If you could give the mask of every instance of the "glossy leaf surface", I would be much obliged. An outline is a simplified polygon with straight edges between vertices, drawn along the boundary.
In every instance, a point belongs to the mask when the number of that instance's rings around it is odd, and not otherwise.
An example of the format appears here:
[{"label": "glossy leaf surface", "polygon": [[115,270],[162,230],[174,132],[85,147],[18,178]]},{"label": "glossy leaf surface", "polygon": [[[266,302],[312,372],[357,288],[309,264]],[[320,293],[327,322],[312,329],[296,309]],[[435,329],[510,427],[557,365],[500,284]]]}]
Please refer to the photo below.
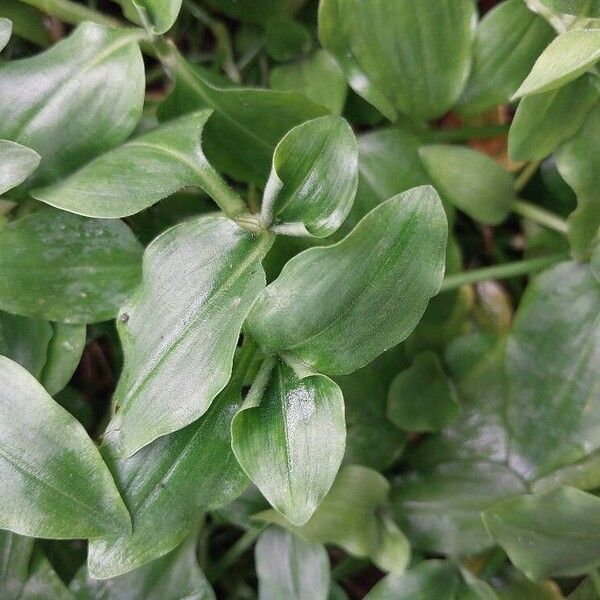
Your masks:
[{"label": "glossy leaf surface", "polygon": [[352,129],[344,119],[337,117],[324,117],[301,124],[287,133],[275,149],[272,168],[263,197],[261,217],[265,223],[280,226],[282,231],[289,229],[302,231],[319,238],[332,234],[340,227],[351,209],[357,185],[358,149]]},{"label": "glossy leaf surface", "polygon": [[283,598],[291,600],[327,600],[329,591],[330,579],[329,558],[325,549],[322,545],[309,542],[287,531],[271,526],[260,536],[255,549],[255,557],[259,586],[259,600],[279,600]]},{"label": "glossy leaf surface", "polygon": [[108,218],[124,217],[137,213],[186,186],[200,186],[209,194],[215,190],[231,194],[220,177],[208,163],[202,151],[201,138],[204,127],[212,111],[205,110],[171,121],[108,152],[92,161],[68,177],[53,185],[32,191],[35,198],[58,208],[89,217]]},{"label": "glossy leaf surface", "polygon": [[124,29],[109,30],[97,24],[86,23],[81,25],[68,37],[48,50],[36,56],[3,64],[0,68],[0,109],[3,115],[0,125],[0,137],[15,141],[36,151],[43,158],[35,176],[35,181],[47,181],[74,169],[96,155],[124,141],[134,129],[141,115],[145,83],[143,62],[137,42],[141,36],[139,31]]},{"label": "glossy leaf surface", "polygon": [[308,522],[301,527],[295,526],[274,510],[257,514],[257,518],[280,525],[314,543],[332,543],[338,545],[351,554],[361,557],[369,556],[376,565],[385,571],[402,572],[406,568],[410,555],[410,546],[404,535],[387,515],[381,513],[382,506],[387,503],[390,486],[386,479],[376,471],[355,465],[350,465],[341,469],[331,490]]},{"label": "glossy leaf surface", "polygon": [[403,340],[412,330],[422,315],[430,298],[437,293],[443,276],[447,226],[444,211],[438,196],[431,187],[420,187],[390,199],[369,213],[349,236],[334,246],[306,250],[289,261],[276,281],[270,285],[258,299],[249,317],[248,326],[252,335],[266,353],[282,353],[294,356],[319,372],[331,374],[349,373],[366,364],[387,349]]},{"label": "glossy leaf surface", "polygon": [[270,169],[272,154],[278,142],[289,129],[306,121],[323,115],[327,110],[315,104],[299,93],[247,88],[228,88],[215,85],[204,71],[193,68],[186,64],[178,72],[177,85],[171,96],[164,103],[159,114],[163,118],[176,116],[202,108],[212,108],[215,112],[205,127],[203,148],[211,164],[236,179],[264,185]]},{"label": "glossy leaf surface", "polygon": [[410,368],[400,373],[393,381],[389,389],[387,413],[390,420],[403,430],[419,432],[426,431],[438,431],[446,426],[456,418],[459,408],[452,386],[435,354],[429,352],[418,355]]},{"label": "glossy leaf surface", "polygon": [[520,97],[556,89],[575,79],[584,73],[600,59],[600,29],[574,29],[562,34],[558,37],[546,48],[533,67],[531,72],[516,93],[514,97]]},{"label": "glossy leaf surface", "polygon": [[270,87],[275,90],[296,92],[304,94],[313,102],[324,107],[333,115],[341,114],[347,94],[347,88],[344,74],[333,57],[325,50],[319,49],[309,57],[293,64],[278,66],[273,69],[270,74]]},{"label": "glossy leaf surface", "polygon": [[238,497],[250,483],[239,466],[231,448],[230,428],[232,419],[242,403],[239,392],[240,384],[233,382],[215,399],[206,413],[198,421],[170,435],[161,437],[127,459],[114,458],[111,447],[104,447],[103,453],[114,475],[117,485],[132,516],[133,533],[105,536],[90,543],[88,566],[91,577],[108,578],[123,574],[165,554],[182,542],[199,520],[203,511],[220,506]]},{"label": "glossy leaf surface", "polygon": [[476,114],[508,101],[529,73],[535,61],[554,36],[554,31],[544,18],[530,11],[523,0],[509,0],[499,4],[482,19],[476,31],[473,49],[474,60],[470,77],[459,102],[458,109],[461,114]]},{"label": "glossy leaf surface", "polygon": [[485,511],[482,516],[488,532],[506,551],[514,565],[535,581],[551,575],[564,575],[573,576],[585,574],[600,564],[600,498],[570,487],[563,487],[545,494],[520,496],[502,501]]},{"label": "glossy leaf surface", "polygon": [[0,476],[3,482],[0,492],[0,527],[25,535],[63,539],[95,537],[108,531],[127,531],[130,527],[130,518],[111,476],[98,451],[81,425],[51,398],[38,382],[18,364],[4,357],[0,357],[0,408],[2,415],[0,422]]},{"label": "glossy leaf surface", "polygon": [[4,140],[0,140],[0,195],[22,183],[38,166],[41,158],[38,153],[31,149],[11,141]]},{"label": "glossy leaf surface", "polygon": [[0,230],[0,307],[8,312],[56,321],[84,324],[114,318],[119,306],[140,280],[142,247],[122,221],[98,221],[48,209],[10,223]]},{"label": "glossy leaf surface", "polygon": [[520,102],[511,126],[509,137],[509,154],[513,160],[540,160],[549,155],[563,143],[573,137],[581,127],[590,111],[600,98],[600,78],[592,74],[587,74],[564,86],[552,91],[525,97]]},{"label": "glossy leaf surface", "polygon": [[136,24],[146,25],[151,29],[152,33],[158,34],[162,34],[169,30],[175,22],[182,6],[182,0],[119,0],[125,15]]},{"label": "glossy leaf surface", "polygon": [[8,19],[4,18],[0,18],[0,51],[6,46],[11,36],[12,32],[12,22]]},{"label": "glossy leaf surface", "polygon": [[439,0],[434,3],[405,0],[370,0],[366,2],[358,0],[322,0],[319,10],[319,35],[322,45],[334,55],[345,73],[349,85],[390,120],[395,121],[400,111],[419,119],[430,119],[442,116],[458,100],[467,78],[470,67],[475,5],[471,0]]},{"label": "glossy leaf surface", "polygon": [[171,228],[154,240],[145,252],[142,284],[120,311],[118,328],[125,354],[125,366],[114,397],[115,413],[105,434],[118,455],[129,456],[158,437],[180,429],[200,417],[230,378],[234,352],[243,321],[254,301],[264,286],[264,274],[260,262],[270,242],[270,238],[252,236],[224,217],[210,215],[191,220]]},{"label": "glossy leaf surface", "polygon": [[579,16],[589,16],[591,17],[600,18],[600,2],[597,0],[540,0],[541,3],[557,12]]},{"label": "glossy leaf surface", "polygon": [[333,381],[323,375],[313,374],[300,374],[284,362],[268,360],[241,410],[232,421],[232,447],[241,466],[271,504],[297,526],[304,524],[315,511],[333,484],[344,454],[345,438],[344,403],[341,390]]},{"label": "glossy leaf surface", "polygon": [[445,145],[431,145],[420,148],[420,155],[433,182],[443,198],[476,220],[486,224],[497,224],[503,221],[508,215],[511,203],[515,198],[512,178],[501,166],[482,153],[465,147]]}]

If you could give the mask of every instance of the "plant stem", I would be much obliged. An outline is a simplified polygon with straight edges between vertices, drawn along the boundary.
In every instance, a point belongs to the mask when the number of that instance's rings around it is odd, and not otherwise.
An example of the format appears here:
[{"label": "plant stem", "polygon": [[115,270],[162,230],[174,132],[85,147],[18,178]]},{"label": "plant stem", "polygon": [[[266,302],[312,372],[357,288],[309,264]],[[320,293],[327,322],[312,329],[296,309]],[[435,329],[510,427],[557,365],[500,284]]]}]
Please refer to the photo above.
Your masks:
[{"label": "plant stem", "polygon": [[116,27],[120,25],[119,20],[105,15],[95,10],[69,0],[19,0],[23,3],[38,9],[67,23],[76,25],[84,21],[89,21],[110,27]]},{"label": "plant stem", "polygon": [[529,162],[521,172],[515,181],[514,186],[515,191],[519,192],[523,190],[531,179],[535,174],[539,168],[542,162],[541,160]]},{"label": "plant stem", "polygon": [[445,278],[441,287],[441,292],[455,289],[466,284],[471,284],[496,279],[505,279],[517,276],[526,275],[543,269],[559,262],[569,259],[569,253],[563,252],[543,257],[519,261],[450,275]]},{"label": "plant stem", "polygon": [[229,569],[255,542],[263,529],[250,529],[243,534],[220,559],[211,572],[208,573],[208,579],[213,585],[221,579]]},{"label": "plant stem", "polygon": [[522,200],[515,200],[511,208],[513,212],[523,217],[562,234],[568,234],[568,226],[567,222],[553,213],[526,201]]},{"label": "plant stem", "polygon": [[597,569],[592,569],[588,574],[592,583],[593,586],[596,592],[597,597],[600,598],[600,576]]},{"label": "plant stem", "polygon": [[471,126],[449,129],[441,129],[424,132],[422,136],[425,141],[438,143],[451,142],[463,142],[475,139],[487,139],[505,135],[509,132],[510,125],[499,124],[501,125]]}]

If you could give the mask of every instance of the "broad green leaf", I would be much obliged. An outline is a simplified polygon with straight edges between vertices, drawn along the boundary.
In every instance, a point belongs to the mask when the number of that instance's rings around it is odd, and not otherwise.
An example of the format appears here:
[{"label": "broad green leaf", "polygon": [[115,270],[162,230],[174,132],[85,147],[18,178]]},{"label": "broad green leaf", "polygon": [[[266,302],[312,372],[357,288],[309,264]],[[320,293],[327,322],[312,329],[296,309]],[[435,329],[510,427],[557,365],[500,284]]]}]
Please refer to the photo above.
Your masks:
[{"label": "broad green leaf", "polygon": [[579,16],[587,16],[596,18],[600,18],[600,0],[540,0],[541,3],[559,13],[568,14]]},{"label": "broad green leaf", "polygon": [[0,123],[0,137],[12,140],[35,150],[42,158],[34,181],[47,181],[73,170],[96,155],[122,142],[130,135],[140,118],[144,96],[144,65],[137,42],[143,34],[139,30],[119,29],[110,30],[95,24],[83,23],[68,37],[37,56],[8,62],[0,66],[0,107],[3,117]]},{"label": "broad green leaf", "polygon": [[310,31],[302,24],[288,17],[282,16],[270,18],[266,23],[265,40],[265,44],[267,52],[274,60],[282,62],[288,61],[303,55],[309,52],[312,45],[312,41]]},{"label": "broad green leaf", "polygon": [[473,50],[473,67],[468,81],[457,108],[458,112],[465,115],[477,114],[495,106],[508,102],[530,71],[539,55],[555,36],[553,29],[544,18],[530,11],[523,0],[508,0],[499,4],[486,15],[476,29]]},{"label": "broad green leaf", "polygon": [[11,532],[0,530],[0,596],[5,600],[20,600],[22,591],[28,576],[29,566],[34,542],[33,538],[21,536]]},{"label": "broad green leaf", "polygon": [[429,560],[423,562],[401,575],[392,574],[381,580],[366,596],[364,600],[433,600],[457,600],[456,595],[460,581],[459,576],[454,566],[448,561]]},{"label": "broad green leaf", "polygon": [[35,549],[29,570],[28,577],[19,597],[19,600],[74,600],[73,596],[56,572],[48,559],[40,549]]},{"label": "broad green leaf", "polygon": [[600,449],[600,403],[594,394],[590,395],[600,384],[600,365],[597,360],[600,343],[600,284],[592,276],[588,264],[564,263],[544,273],[531,283],[521,301],[512,330],[507,342],[505,360],[507,393],[506,422],[511,434],[510,465],[525,478],[532,480],[571,463],[583,461],[589,454]]},{"label": "broad green leaf", "polygon": [[41,47],[47,46],[50,42],[49,30],[45,26],[43,13],[32,6],[27,5],[17,0],[0,0],[0,17],[6,18],[12,22],[12,35],[23,39]]},{"label": "broad green leaf", "polygon": [[516,98],[553,90],[563,86],[567,83],[577,78],[593,66],[600,58],[600,29],[573,29],[562,34],[552,41],[537,60],[530,73],[514,96]]},{"label": "broad green leaf", "polygon": [[482,517],[487,530],[496,542],[503,547],[514,565],[532,579],[539,580],[551,575],[562,576],[572,576],[583,575],[600,564],[600,498],[571,487],[562,487],[543,494],[518,496],[498,503],[483,512]]},{"label": "broad green leaf", "polygon": [[232,381],[199,420],[183,429],[153,442],[128,459],[114,459],[111,446],[104,447],[104,455],[113,473],[119,489],[132,515],[133,533],[105,536],[91,541],[88,559],[89,574],[95,578],[108,578],[123,574],[165,554],[181,543],[199,521],[204,511],[220,506],[237,498],[250,483],[239,466],[231,448],[230,422],[241,405],[240,383]]},{"label": "broad green leaf", "polygon": [[0,422],[0,478],[3,482],[0,492],[0,527],[25,535],[62,539],[95,537],[108,531],[127,531],[130,527],[130,518],[108,469],[96,448],[81,425],[51,398],[33,376],[16,363],[4,357],[0,357],[0,408],[2,415]]},{"label": "broad green leaf", "polygon": [[135,293],[120,310],[118,327],[125,358],[124,368],[113,399],[114,413],[106,433],[116,454],[124,457],[129,456],[158,437],[180,429],[202,416],[230,378],[234,353],[243,321],[265,283],[264,274],[260,262],[271,243],[269,236],[252,236],[224,216],[208,215],[171,227],[151,243],[144,254],[142,282]]},{"label": "broad green leaf", "polygon": [[291,14],[304,3],[304,0],[207,0],[207,3],[224,14],[232,18],[245,22],[254,23],[262,25],[270,18],[277,16],[287,15]]},{"label": "broad green leaf", "polygon": [[259,600],[327,600],[330,586],[330,571],[329,558],[325,549],[322,545],[309,542],[287,531],[274,527],[269,527],[260,537],[255,548],[256,569],[259,583]]},{"label": "broad green leaf", "polygon": [[563,143],[573,137],[581,127],[591,109],[600,100],[600,78],[592,74],[584,74],[583,76],[564,86],[552,91],[525,97],[520,102],[511,126],[509,136],[509,153],[512,160],[539,160],[548,156]]},{"label": "broad green leaf", "polygon": [[318,49],[310,57],[292,64],[277,66],[270,71],[270,87],[274,90],[296,92],[304,94],[314,103],[324,107],[333,115],[341,115],[347,95],[347,88],[344,75],[334,58],[326,50]]},{"label": "broad green leaf", "polygon": [[17,186],[27,179],[35,170],[39,164],[41,158],[38,153],[31,149],[11,141],[4,140],[0,140],[0,195]]},{"label": "broad green leaf", "polygon": [[375,471],[358,465],[349,465],[341,469],[332,488],[311,518],[301,527],[295,526],[279,513],[273,510],[259,513],[257,518],[280,525],[308,540],[317,543],[331,543],[339,546],[351,554],[360,557],[370,557],[373,562],[383,570],[401,573],[407,566],[410,556],[410,547],[407,539],[394,522],[382,510],[388,499],[390,486],[386,479]]},{"label": "broad green leaf", "polygon": [[315,511],[332,486],[344,454],[345,440],[344,402],[340,388],[329,378],[319,374],[299,373],[283,361],[267,359],[241,410],[235,417],[232,424],[232,448],[241,466],[261,491],[270,504],[296,525],[303,525]]},{"label": "broad green leaf", "polygon": [[482,526],[480,512],[501,499],[523,493],[527,490],[519,477],[503,465],[487,462],[444,462],[438,466],[421,470],[397,479],[392,490],[392,500],[398,522],[416,548],[435,553],[458,555],[477,552],[489,546],[490,540]]},{"label": "broad green leaf", "polygon": [[407,337],[421,318],[429,300],[439,290],[444,270],[447,223],[440,199],[431,187],[424,186],[389,199],[370,212],[346,238],[333,246],[309,249],[297,255],[287,263],[278,279],[260,295],[249,316],[248,327],[251,334],[267,354],[281,353],[299,359],[316,371],[329,374],[345,374],[356,370]]},{"label": "broad green leaf", "polygon": [[34,377],[39,378],[47,359],[48,347],[53,335],[52,325],[45,321],[14,315],[0,311],[0,355],[7,357],[18,363],[29,371]]},{"label": "broad green leaf", "polygon": [[46,209],[10,223],[0,230],[0,308],[12,313],[67,323],[88,323],[106,320],[115,317],[119,307],[140,279],[142,248],[127,226],[122,221],[103,221],[88,219],[52,209]]},{"label": "broad green leaf", "polygon": [[177,548],[164,556],[124,575],[102,580],[91,577],[86,567],[82,567],[70,584],[70,589],[76,600],[215,600],[215,594],[198,564],[196,556],[197,536],[192,536]]},{"label": "broad green leaf", "polygon": [[86,341],[86,329],[85,325],[54,323],[52,325],[53,333],[48,346],[46,359],[40,380],[50,395],[53,396],[63,389],[68,384],[80,361]]},{"label": "broad green leaf", "polygon": [[209,72],[192,66],[179,59],[175,90],[159,108],[159,115],[163,120],[202,108],[210,108],[215,111],[204,130],[203,148],[211,165],[238,180],[249,181],[264,185],[270,169],[272,155],[276,145],[287,131],[303,122],[323,115],[326,110],[310,101],[307,97],[299,93],[261,89],[226,87],[214,84]]},{"label": "broad green leaf", "polygon": [[12,22],[8,19],[0,17],[0,51],[5,47],[10,39],[12,32]]},{"label": "broad green leaf", "polygon": [[348,123],[340,117],[326,116],[299,125],[286,134],[276,147],[273,157],[273,165],[263,196],[261,216],[264,223],[273,226],[275,230],[299,232],[321,238],[332,234],[340,227],[350,211],[356,191],[358,175],[358,152],[356,139]]},{"label": "broad green leaf", "polygon": [[344,464],[358,464],[382,471],[395,462],[405,447],[406,435],[389,421],[386,414],[388,387],[398,369],[403,365],[402,346],[399,346],[379,357],[367,366],[348,375],[334,378],[343,393],[345,407],[347,434]]},{"label": "broad green leaf", "polygon": [[600,102],[597,102],[582,125],[577,135],[559,149],[556,155],[556,163],[560,174],[577,195],[577,208],[569,217],[569,239],[573,253],[578,259],[587,259],[592,249],[599,242],[598,231],[600,224],[600,204],[597,200],[597,191],[600,185],[600,171],[595,167],[600,159],[600,145],[598,141],[600,134]]},{"label": "broad green leaf", "polygon": [[455,419],[458,414],[459,408],[452,385],[445,373],[439,360],[435,354],[430,351],[417,355],[411,367],[401,372],[393,381],[389,390],[387,412],[389,418],[395,425],[404,430],[419,432],[441,430]]},{"label": "broad green leaf", "polygon": [[182,4],[182,0],[118,0],[126,17],[134,23],[147,26],[153,34],[162,34],[168,31],[174,24],[181,9]]},{"label": "broad green leaf", "polygon": [[319,11],[319,35],[322,45],[336,57],[354,91],[374,106],[390,120],[396,121],[400,111],[419,121],[443,116],[459,98],[467,79],[470,67],[474,24],[476,16],[475,3],[471,0],[438,0],[434,2],[415,2],[411,0],[321,0]]},{"label": "broad green leaf", "polygon": [[591,579],[587,578],[568,596],[568,600],[596,600],[598,595],[594,586]]},{"label": "broad green leaf", "polygon": [[221,178],[206,160],[201,147],[201,135],[211,111],[204,110],[169,122],[98,157],[68,177],[50,186],[32,191],[35,198],[58,208],[89,217],[114,218],[135,214],[187,186],[200,186],[208,193],[232,194]]},{"label": "broad green leaf", "polygon": [[434,184],[444,199],[479,222],[492,225],[501,223],[509,214],[511,202],[515,199],[512,177],[500,165],[483,153],[465,147],[446,145],[427,145],[420,149],[420,155]]},{"label": "broad green leaf", "polygon": [[468,569],[462,567],[460,569],[463,580],[457,593],[457,600],[499,600],[498,596],[492,588],[492,587],[485,582],[476,578]]}]

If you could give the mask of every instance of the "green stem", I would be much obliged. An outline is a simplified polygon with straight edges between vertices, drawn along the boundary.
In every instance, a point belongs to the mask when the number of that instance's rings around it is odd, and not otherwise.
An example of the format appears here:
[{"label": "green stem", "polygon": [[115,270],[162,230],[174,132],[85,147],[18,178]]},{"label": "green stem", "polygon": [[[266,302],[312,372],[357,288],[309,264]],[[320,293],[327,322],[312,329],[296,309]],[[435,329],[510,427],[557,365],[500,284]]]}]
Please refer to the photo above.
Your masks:
[{"label": "green stem", "polygon": [[599,599],[600,597],[600,576],[597,569],[592,569],[588,574],[598,597]]},{"label": "green stem", "polygon": [[23,3],[33,7],[60,20],[70,24],[76,25],[84,21],[89,21],[110,27],[116,27],[120,25],[119,20],[105,15],[99,12],[77,3],[67,0],[19,0]]},{"label": "green stem", "polygon": [[208,579],[213,585],[221,579],[226,574],[239,558],[253,546],[262,531],[261,529],[250,529],[243,534],[220,559],[211,572],[208,573]]},{"label": "green stem", "polygon": [[512,203],[511,208],[513,212],[521,216],[562,234],[568,234],[568,226],[567,222],[553,213],[533,204],[523,200],[517,200]]},{"label": "green stem", "polygon": [[448,275],[444,280],[441,287],[441,292],[455,289],[467,284],[471,284],[490,280],[505,279],[518,276],[525,275],[538,271],[562,261],[569,259],[569,254],[565,252],[544,257],[524,260],[511,263]]},{"label": "green stem", "polygon": [[500,125],[474,126],[468,126],[451,129],[443,129],[428,131],[423,134],[424,141],[436,143],[459,142],[465,142],[474,139],[487,139],[502,136],[508,133],[510,125]]},{"label": "green stem", "polygon": [[515,191],[519,192],[523,190],[535,174],[539,168],[542,162],[541,160],[529,162],[521,172],[515,181],[514,186]]}]

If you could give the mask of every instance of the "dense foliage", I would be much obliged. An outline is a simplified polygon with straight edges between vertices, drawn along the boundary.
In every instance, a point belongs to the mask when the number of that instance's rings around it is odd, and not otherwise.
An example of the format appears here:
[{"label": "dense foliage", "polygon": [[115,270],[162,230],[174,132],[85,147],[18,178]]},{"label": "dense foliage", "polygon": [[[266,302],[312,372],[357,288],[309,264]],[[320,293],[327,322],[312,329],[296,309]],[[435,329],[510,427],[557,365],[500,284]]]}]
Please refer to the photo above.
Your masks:
[{"label": "dense foliage", "polygon": [[590,600],[600,595],[600,325],[600,0],[0,0],[0,423],[0,600],[211,600],[403,600]]}]

